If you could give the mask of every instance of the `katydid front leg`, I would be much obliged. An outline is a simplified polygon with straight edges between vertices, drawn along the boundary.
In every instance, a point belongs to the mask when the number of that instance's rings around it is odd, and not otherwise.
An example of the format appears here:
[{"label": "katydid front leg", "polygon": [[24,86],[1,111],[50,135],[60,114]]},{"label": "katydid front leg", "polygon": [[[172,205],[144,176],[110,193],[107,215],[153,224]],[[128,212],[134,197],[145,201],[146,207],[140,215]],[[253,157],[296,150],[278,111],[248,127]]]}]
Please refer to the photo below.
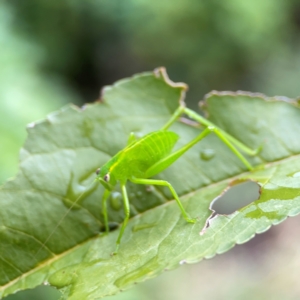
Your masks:
[{"label": "katydid front leg", "polygon": [[[123,200],[125,217],[122,225],[116,243],[116,248],[114,252],[112,253],[113,255],[117,254],[123,234],[128,222],[130,214],[130,208],[126,187],[126,183],[122,184],[121,183],[121,188]],[[108,221],[107,204],[107,199],[109,198],[111,191],[110,191],[106,189],[104,192],[102,200],[102,214],[104,219],[104,223],[106,232],[107,234],[109,231]]]},{"label": "katydid front leg", "polygon": [[104,221],[105,229],[106,233],[110,232],[109,231],[108,221],[107,204],[107,200],[109,197],[111,192],[109,190],[105,189],[102,199],[102,213]]},{"label": "katydid front leg", "polygon": [[115,252],[111,253],[114,255],[117,254],[123,234],[128,222],[130,215],[130,207],[127,192],[126,187],[126,183],[121,184],[122,195],[123,197],[124,209],[125,217],[116,242],[116,247]]}]

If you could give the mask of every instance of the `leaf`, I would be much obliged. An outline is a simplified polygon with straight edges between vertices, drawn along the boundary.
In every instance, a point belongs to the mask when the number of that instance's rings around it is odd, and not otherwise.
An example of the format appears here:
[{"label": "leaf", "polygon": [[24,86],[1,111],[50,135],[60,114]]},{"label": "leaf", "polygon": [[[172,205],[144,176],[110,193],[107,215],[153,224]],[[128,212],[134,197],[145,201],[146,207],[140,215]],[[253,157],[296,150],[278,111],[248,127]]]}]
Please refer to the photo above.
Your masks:
[{"label": "leaf", "polygon": [[[124,234],[118,256],[109,256],[115,247],[118,230],[106,235],[99,235],[102,220],[100,207],[103,190],[100,185],[93,183],[94,171],[125,145],[130,131],[142,135],[160,128],[168,119],[183,99],[186,88],[185,84],[174,84],[168,78],[162,68],[152,73],[145,73],[119,82],[103,90],[102,101],[86,106],[82,109],[70,105],[28,128],[28,138],[20,155],[20,169],[16,177],[4,185],[0,191],[0,293],[2,297],[21,289],[32,288],[44,282],[60,288],[63,293],[63,299],[95,299],[114,294],[131,286],[135,283],[156,276],[167,269],[173,269],[183,263],[193,263],[226,251],[236,244],[243,243],[289,216],[297,215],[300,210],[300,142],[297,135],[300,130],[300,116],[298,103],[284,99],[268,98],[259,94],[220,92],[213,92],[207,95],[205,107],[210,120],[252,148],[258,147],[263,143],[263,151],[255,157],[249,158],[252,164],[264,166],[252,172],[246,172],[243,165],[215,136],[211,135],[190,150],[169,168],[157,176],[171,182],[180,196],[188,212],[200,220],[195,224],[187,224],[180,213],[168,190],[128,184],[132,216]],[[217,216],[203,235],[199,234],[210,214],[209,204],[235,179],[249,179],[259,182],[262,187],[260,199],[229,215]],[[171,128],[181,136],[177,148],[189,141],[199,133],[199,129],[178,122]],[[109,221],[121,222],[124,216],[117,191],[110,203]],[[209,160],[201,159],[201,151],[213,149],[216,155]]]}]

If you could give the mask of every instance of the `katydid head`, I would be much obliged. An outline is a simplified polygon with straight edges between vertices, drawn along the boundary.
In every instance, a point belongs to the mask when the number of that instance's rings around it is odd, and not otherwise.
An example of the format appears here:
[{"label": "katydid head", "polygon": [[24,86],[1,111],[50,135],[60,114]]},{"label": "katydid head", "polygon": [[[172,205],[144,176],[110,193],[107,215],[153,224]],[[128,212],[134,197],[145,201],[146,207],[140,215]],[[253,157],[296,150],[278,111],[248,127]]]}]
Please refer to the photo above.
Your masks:
[{"label": "katydid head", "polygon": [[103,186],[107,189],[111,191],[114,187],[116,183],[116,181],[113,175],[114,174],[111,174],[106,166],[103,166],[103,167],[96,170],[97,178]]}]

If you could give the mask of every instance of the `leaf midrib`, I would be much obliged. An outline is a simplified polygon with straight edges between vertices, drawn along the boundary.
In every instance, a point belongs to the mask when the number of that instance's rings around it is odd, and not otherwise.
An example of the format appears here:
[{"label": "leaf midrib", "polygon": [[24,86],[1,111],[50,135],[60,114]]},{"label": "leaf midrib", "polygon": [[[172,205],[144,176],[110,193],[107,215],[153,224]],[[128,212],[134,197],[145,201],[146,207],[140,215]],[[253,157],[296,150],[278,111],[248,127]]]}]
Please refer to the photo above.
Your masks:
[{"label": "leaf midrib", "polygon": [[[38,271],[48,266],[62,258],[62,257],[66,256],[87,243],[100,237],[97,235],[89,238],[80,243],[79,243],[65,251],[58,254],[54,254],[54,257],[51,258],[42,263],[39,263],[38,266],[24,273],[20,276],[16,278],[4,285],[0,287],[0,291],[2,292],[9,287],[16,283],[20,280],[25,278]],[[203,189],[208,188],[214,187],[214,186],[228,182],[250,173],[251,172],[247,171],[236,175],[229,178],[223,179],[206,186],[200,187],[200,188],[181,196],[183,199],[191,197]],[[280,164],[284,162],[287,162],[296,158],[300,158],[300,153],[272,162],[264,164],[264,168],[262,170],[268,169],[269,168]],[[152,208],[137,215],[130,219],[131,220],[137,217],[141,217],[145,213],[154,209],[157,209],[161,207],[173,204],[173,198],[167,202],[161,205]],[[254,172],[259,170],[260,169],[255,169]]]}]

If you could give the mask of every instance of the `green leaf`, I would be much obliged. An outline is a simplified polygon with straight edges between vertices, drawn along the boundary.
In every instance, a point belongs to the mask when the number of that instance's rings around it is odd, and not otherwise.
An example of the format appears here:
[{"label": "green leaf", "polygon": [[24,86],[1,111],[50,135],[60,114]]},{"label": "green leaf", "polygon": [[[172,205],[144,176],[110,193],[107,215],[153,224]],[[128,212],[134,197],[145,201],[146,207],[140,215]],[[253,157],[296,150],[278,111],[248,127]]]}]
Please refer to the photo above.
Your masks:
[{"label": "green leaf", "polygon": [[[169,168],[156,177],[170,181],[177,191],[190,215],[200,220],[195,224],[189,224],[184,220],[176,203],[172,200],[168,190],[128,184],[132,215],[125,232],[118,255],[110,256],[115,247],[118,230],[105,235],[98,233],[102,225],[101,206],[102,187],[93,181],[95,170],[125,146],[130,132],[142,135],[160,128],[183,100],[186,88],[185,84],[174,84],[167,77],[162,68],[152,73],[146,73],[121,81],[103,90],[102,101],[80,109],[71,105],[48,116],[46,120],[28,126],[28,137],[20,156],[20,168],[16,178],[6,183],[0,191],[0,293],[2,297],[21,289],[31,288],[43,283],[49,283],[61,289],[64,299],[94,299],[114,294],[131,286],[135,283],[156,276],[167,269],[173,269],[183,263],[193,263],[226,251],[237,244],[246,242],[256,234],[267,230],[271,225],[279,223],[287,217],[298,214],[300,210],[300,141],[298,137],[300,130],[300,112],[296,102],[245,93],[213,92],[206,96],[206,109],[210,120],[253,149],[263,145],[263,150],[255,157],[249,158],[252,164],[263,166],[252,172],[246,172],[244,166],[215,136],[211,135],[190,150]],[[210,203],[226,189],[231,181],[236,179],[250,179],[258,182],[263,187],[260,199],[229,215],[220,215],[211,220],[210,226],[203,235],[199,235],[211,213],[209,209]],[[177,122],[171,129],[181,135],[177,147],[189,141],[199,133],[199,129]],[[109,221],[120,222],[123,218],[123,212],[117,190],[109,205]],[[214,150],[215,155],[203,160],[203,151]]]}]

